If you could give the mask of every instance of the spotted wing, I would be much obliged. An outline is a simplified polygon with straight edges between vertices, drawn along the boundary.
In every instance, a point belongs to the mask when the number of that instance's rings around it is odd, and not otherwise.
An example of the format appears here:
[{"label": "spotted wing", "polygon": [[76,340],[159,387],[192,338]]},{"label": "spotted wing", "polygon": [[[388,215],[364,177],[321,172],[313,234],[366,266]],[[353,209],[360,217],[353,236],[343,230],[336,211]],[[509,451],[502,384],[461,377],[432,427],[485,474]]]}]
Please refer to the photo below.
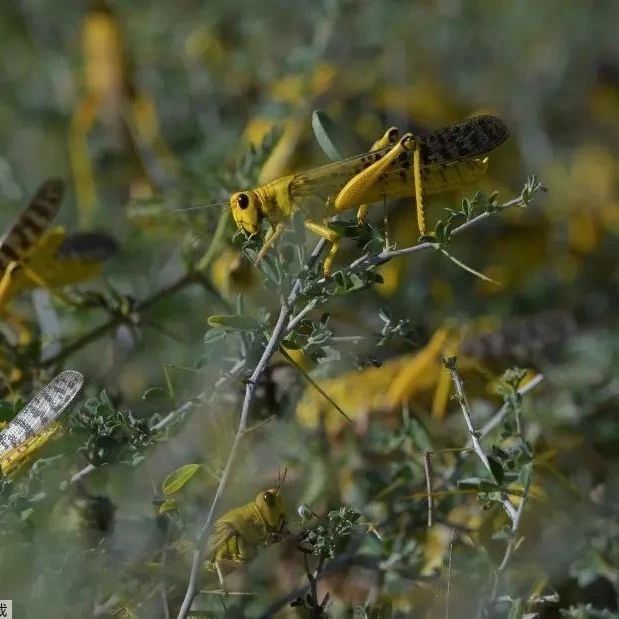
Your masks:
[{"label": "spotted wing", "polygon": [[42,438],[50,431],[50,427],[64,411],[76,396],[83,385],[84,378],[81,373],[71,370],[67,370],[60,373],[47,384],[40,392],[35,395],[0,434],[0,467],[4,472],[18,455],[25,451],[31,451],[32,444],[37,444],[37,437]]},{"label": "spotted wing", "polygon": [[[509,134],[506,126],[500,118],[489,115],[482,115],[418,136],[420,143],[422,167],[426,167],[456,162],[465,159],[480,157],[501,145],[507,138]],[[387,147],[303,172],[295,175],[289,187],[293,198],[309,196],[324,198],[335,195],[348,181],[388,153],[391,147]],[[408,150],[393,162],[386,172],[385,177],[397,177],[401,172],[410,170],[413,156],[412,150]]]},{"label": "spotted wing", "polygon": [[4,272],[9,264],[18,260],[26,254],[36,243],[56,215],[60,207],[64,188],[63,182],[58,179],[49,179],[41,185],[28,205],[0,238],[0,275]]},{"label": "spotted wing", "polygon": [[451,162],[463,159],[477,157],[486,154],[499,146],[507,139],[509,135],[506,125],[500,118],[490,115],[481,115],[437,130],[428,134],[420,136],[421,165],[430,165]]}]

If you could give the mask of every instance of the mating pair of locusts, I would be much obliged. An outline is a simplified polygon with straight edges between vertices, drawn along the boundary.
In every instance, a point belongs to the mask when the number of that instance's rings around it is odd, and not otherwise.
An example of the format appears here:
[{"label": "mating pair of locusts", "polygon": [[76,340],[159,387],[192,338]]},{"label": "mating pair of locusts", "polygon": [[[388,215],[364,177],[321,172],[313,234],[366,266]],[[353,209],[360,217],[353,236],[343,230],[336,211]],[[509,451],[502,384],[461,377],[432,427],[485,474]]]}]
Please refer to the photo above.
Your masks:
[{"label": "mating pair of locusts", "polygon": [[[284,177],[255,189],[234,193],[229,200],[235,224],[248,235],[256,235],[264,218],[272,225],[266,236],[257,261],[265,255],[285,229],[285,222],[296,209],[302,208],[310,217],[304,222],[307,229],[331,243],[331,249],[322,266],[326,277],[330,275],[334,257],[338,250],[340,238],[337,233],[324,224],[325,220],[339,212],[356,208],[358,222],[364,222],[369,204],[389,198],[412,197],[416,205],[418,226],[421,237],[426,235],[426,220],[423,198],[424,194],[440,194],[476,181],[487,169],[488,159],[485,155],[503,143],[508,138],[508,131],[502,119],[484,114],[418,137],[409,132],[400,138],[397,128],[392,127],[373,145],[368,153],[336,162],[305,172]],[[315,222],[311,218],[318,218],[322,223]]]}]

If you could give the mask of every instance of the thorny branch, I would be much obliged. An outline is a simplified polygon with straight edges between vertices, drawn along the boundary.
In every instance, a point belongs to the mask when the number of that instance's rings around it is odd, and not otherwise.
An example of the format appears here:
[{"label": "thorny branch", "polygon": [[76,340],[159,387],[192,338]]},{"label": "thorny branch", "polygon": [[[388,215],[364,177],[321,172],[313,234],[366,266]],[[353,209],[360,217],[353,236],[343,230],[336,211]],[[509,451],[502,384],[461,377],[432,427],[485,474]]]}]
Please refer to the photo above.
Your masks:
[{"label": "thorny branch", "polygon": [[[449,371],[453,382],[457,397],[470,437],[472,447],[479,459],[490,474],[493,479],[494,475],[488,459],[479,440],[479,434],[473,426],[471,410],[464,391],[462,380],[457,370],[455,357],[444,361],[445,365]],[[502,504],[504,509],[513,524],[517,514],[516,510],[508,498],[502,498]]]},{"label": "thorny branch", "polygon": [[[350,264],[350,270],[362,270],[381,265],[390,260],[397,257],[404,256],[429,249],[441,249],[440,244],[432,241],[425,241],[409,247],[398,249],[386,249],[375,255],[365,254]],[[502,204],[492,211],[485,211],[476,216],[457,227],[451,232],[451,236],[457,235],[478,224],[495,213],[516,206],[524,206],[527,202],[527,198],[523,195]]]},{"label": "thorny branch", "polygon": [[517,542],[517,536],[521,518],[528,495],[532,476],[532,470],[530,467],[527,471],[523,494],[520,500],[519,506],[513,519],[510,534],[510,538],[507,545],[504,556],[497,570],[499,574],[504,571],[510,560]]}]

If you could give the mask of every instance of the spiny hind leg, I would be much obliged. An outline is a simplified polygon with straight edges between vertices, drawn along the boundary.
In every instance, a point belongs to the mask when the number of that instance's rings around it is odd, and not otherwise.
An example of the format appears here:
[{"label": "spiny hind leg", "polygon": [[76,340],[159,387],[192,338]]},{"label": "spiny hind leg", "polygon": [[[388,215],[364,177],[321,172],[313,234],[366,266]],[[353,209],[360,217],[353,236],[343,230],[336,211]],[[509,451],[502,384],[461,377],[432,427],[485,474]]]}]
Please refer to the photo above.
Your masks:
[{"label": "spiny hind leg", "polygon": [[340,242],[340,235],[326,226],[310,221],[306,221],[304,225],[310,231],[331,243],[331,247],[329,252],[323,263],[323,272],[325,277],[330,277],[331,273],[333,260],[339,248]]},{"label": "spiny hind leg", "polygon": [[426,236],[426,219],[425,208],[423,200],[423,192],[421,172],[421,163],[420,140],[415,138],[411,135],[410,140],[413,141],[413,163],[414,201],[416,205],[418,228],[420,236]]}]

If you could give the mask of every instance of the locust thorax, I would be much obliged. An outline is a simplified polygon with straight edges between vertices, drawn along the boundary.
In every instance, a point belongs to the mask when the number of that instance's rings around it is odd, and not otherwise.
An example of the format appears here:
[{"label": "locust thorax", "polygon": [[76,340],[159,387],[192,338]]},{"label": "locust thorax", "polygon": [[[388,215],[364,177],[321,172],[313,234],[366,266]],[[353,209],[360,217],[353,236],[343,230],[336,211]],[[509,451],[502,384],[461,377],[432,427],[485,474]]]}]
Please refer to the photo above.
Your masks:
[{"label": "locust thorax", "polygon": [[264,521],[271,530],[277,532],[282,531],[286,521],[285,506],[281,493],[281,489],[272,488],[261,492],[256,497],[254,502]]}]

